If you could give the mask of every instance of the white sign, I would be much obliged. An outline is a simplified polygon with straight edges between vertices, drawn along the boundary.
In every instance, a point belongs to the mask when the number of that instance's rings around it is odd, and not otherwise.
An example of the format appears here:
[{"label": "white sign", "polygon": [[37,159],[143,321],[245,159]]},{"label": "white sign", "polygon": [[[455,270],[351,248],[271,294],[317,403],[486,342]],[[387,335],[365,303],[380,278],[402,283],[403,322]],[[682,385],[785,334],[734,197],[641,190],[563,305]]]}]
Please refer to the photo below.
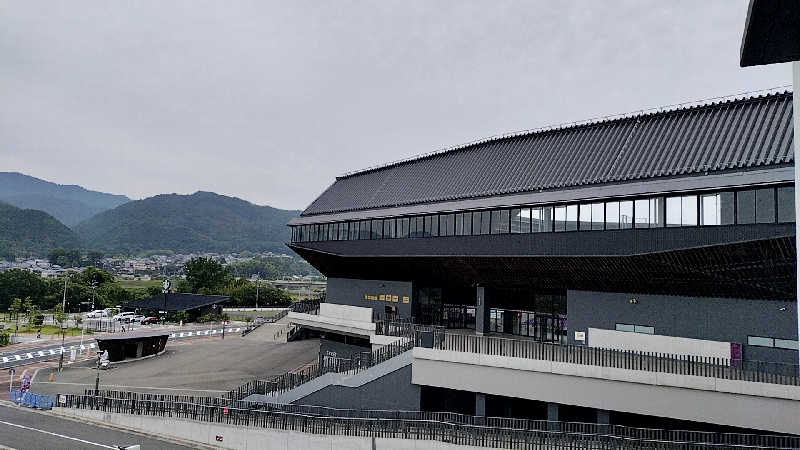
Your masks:
[{"label": "white sign", "polygon": [[574,337],[575,341],[578,341],[585,342],[585,332],[579,331],[581,332],[577,331],[574,333]]},{"label": "white sign", "polygon": [[59,402],[59,404],[66,404],[66,396],[63,394],[59,394],[58,398]]}]

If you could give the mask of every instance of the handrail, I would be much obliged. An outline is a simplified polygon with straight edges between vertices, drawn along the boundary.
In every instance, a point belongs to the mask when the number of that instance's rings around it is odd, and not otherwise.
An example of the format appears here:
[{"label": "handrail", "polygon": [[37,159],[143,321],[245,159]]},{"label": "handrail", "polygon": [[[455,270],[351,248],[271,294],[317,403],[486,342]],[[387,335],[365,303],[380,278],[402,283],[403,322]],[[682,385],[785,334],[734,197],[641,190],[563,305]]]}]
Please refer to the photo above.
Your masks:
[{"label": "handrail", "polygon": [[550,361],[633,370],[656,372],[775,384],[799,386],[798,365],[757,361],[746,361],[723,358],[650,352],[639,352],[613,349],[549,343],[500,337],[445,333],[442,339],[436,342],[435,349],[442,350]]},{"label": "handrail", "polygon": [[[669,448],[800,448],[800,436],[765,435],[637,428],[618,425],[608,425],[501,418],[486,418],[447,413],[410,412],[394,411],[395,417],[365,417],[371,411],[337,410],[326,408],[291,405],[266,405],[259,409],[245,406],[242,402],[235,404],[225,404],[224,399],[214,398],[212,404],[175,401],[162,394],[148,394],[88,391],[84,394],[63,394],[59,396],[58,406],[69,408],[92,409],[108,412],[183,418],[200,421],[289,430],[318,434],[358,436],[372,436],[445,441],[463,445],[509,448],[538,448],[542,445],[556,446],[560,443],[586,445],[572,448],[616,448],[623,446],[632,448],[653,447],[663,448],[662,444],[669,444]],[[474,421],[462,420],[470,416]]]}]

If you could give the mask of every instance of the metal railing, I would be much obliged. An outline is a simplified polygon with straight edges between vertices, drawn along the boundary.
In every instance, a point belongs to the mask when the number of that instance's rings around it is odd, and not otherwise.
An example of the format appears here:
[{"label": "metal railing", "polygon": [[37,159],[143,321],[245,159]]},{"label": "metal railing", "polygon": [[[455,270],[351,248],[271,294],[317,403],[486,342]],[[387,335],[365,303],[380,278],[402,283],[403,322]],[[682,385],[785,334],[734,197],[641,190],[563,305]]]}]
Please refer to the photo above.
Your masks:
[{"label": "metal railing", "polygon": [[55,406],[57,395],[49,395],[39,394],[29,391],[23,392],[17,389],[13,389],[9,391],[9,401],[10,401],[19,405],[40,409],[50,409]]},{"label": "metal railing", "polygon": [[722,358],[660,353],[628,351],[571,345],[553,344],[527,340],[522,340],[488,336],[481,336],[446,333],[443,338],[435,343],[434,348],[444,350],[559,362],[624,369],[735,380],[799,386],[798,365],[755,361],[744,361]]},{"label": "metal railing", "polygon": [[311,314],[315,315],[319,313],[320,303],[324,301],[324,297],[317,298],[295,302],[290,305],[289,308],[291,312]]},{"label": "metal railing", "polygon": [[324,359],[300,369],[283,374],[271,380],[262,380],[256,379],[228,392],[226,396],[233,400],[240,400],[252,394],[273,395],[281,394],[328,373],[346,373],[355,374],[395,357],[412,349],[422,338],[421,335],[407,337],[373,351],[366,358],[359,354],[348,358],[339,358],[328,360]]},{"label": "metal railing", "polygon": [[68,408],[89,409],[107,412],[167,417],[233,425],[288,430],[314,434],[432,440],[464,445],[499,448],[533,449],[546,448],[668,448],[693,449],[718,448],[800,448],[800,437],[786,436],[678,431],[566,422],[527,421],[499,418],[479,418],[455,414],[393,411],[382,412],[395,417],[382,417],[375,411],[336,410],[325,408],[288,405],[265,405],[257,409],[235,404],[219,404],[220,399],[190,403],[170,398],[160,399],[158,395],[127,393],[123,395],[98,392],[89,394],[60,394],[57,405]]}]

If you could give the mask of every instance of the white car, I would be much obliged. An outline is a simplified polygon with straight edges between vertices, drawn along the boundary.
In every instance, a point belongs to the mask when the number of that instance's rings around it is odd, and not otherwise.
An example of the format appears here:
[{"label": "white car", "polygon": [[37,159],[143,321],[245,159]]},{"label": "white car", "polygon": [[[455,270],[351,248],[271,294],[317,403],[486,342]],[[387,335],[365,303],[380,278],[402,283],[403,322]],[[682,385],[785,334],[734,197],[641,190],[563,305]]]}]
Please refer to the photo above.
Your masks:
[{"label": "white car", "polygon": [[130,322],[134,322],[141,323],[145,318],[146,320],[146,316],[142,315],[134,315],[130,320]]},{"label": "white car", "polygon": [[97,310],[89,312],[86,315],[87,318],[99,318],[108,317],[108,312],[105,310]]},{"label": "white car", "polygon": [[113,316],[112,320],[117,321],[124,322],[128,322],[137,315],[133,312],[123,312]]}]

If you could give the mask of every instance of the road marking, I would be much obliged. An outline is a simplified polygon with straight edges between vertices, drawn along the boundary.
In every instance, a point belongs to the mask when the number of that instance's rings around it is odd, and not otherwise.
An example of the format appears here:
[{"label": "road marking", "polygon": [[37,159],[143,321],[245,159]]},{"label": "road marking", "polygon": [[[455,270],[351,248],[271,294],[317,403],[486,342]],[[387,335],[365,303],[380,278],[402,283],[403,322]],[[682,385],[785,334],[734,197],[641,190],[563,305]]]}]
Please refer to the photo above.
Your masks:
[{"label": "road marking", "polygon": [[27,357],[30,359],[33,359],[33,357],[32,353],[27,353]]},{"label": "road marking", "polygon": [[41,357],[45,356],[44,352],[42,351],[38,351],[37,354]]},{"label": "road marking", "polygon": [[118,450],[119,447],[106,445],[85,440],[78,438],[52,432],[40,429],[30,427],[22,425],[12,423],[4,421],[0,421],[0,424],[2,424],[27,430],[34,431],[65,439],[71,440],[103,448]]}]

